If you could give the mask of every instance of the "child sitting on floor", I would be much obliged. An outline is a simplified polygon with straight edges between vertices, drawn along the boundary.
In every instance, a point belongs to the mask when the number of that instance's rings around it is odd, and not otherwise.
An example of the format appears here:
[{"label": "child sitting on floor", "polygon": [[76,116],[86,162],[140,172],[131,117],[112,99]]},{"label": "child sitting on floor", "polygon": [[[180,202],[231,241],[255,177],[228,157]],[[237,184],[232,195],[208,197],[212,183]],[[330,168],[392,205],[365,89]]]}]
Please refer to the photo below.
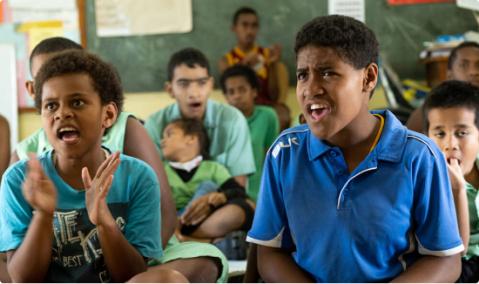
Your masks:
[{"label": "child sitting on floor", "polygon": [[167,125],[163,133],[163,138],[161,142],[161,148],[165,158],[168,162],[165,166],[166,173],[170,184],[177,209],[180,215],[180,230],[182,235],[187,235],[195,238],[210,239],[220,238],[233,231],[240,230],[248,230],[251,224],[254,213],[252,202],[248,198],[243,187],[236,182],[231,176],[225,167],[218,162],[207,160],[209,144],[207,133],[200,121],[193,119],[176,119]]}]

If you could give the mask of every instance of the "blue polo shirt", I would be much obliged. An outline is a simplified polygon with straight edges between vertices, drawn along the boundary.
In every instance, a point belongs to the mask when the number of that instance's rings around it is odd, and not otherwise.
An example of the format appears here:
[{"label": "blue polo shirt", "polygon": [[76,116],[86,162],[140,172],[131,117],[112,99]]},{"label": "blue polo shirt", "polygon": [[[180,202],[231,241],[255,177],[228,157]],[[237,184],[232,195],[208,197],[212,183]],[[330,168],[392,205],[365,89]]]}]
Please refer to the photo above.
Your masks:
[{"label": "blue polo shirt", "polygon": [[445,159],[432,141],[423,135],[408,130],[388,111],[376,112],[385,117],[385,125],[377,146],[353,172],[349,173],[341,150],[322,141],[314,136],[306,124],[289,129],[283,132],[270,149],[266,158],[259,199],[252,228],[249,232],[247,240],[264,246],[294,250],[292,255],[298,266],[310,274],[319,282],[385,282],[395,278],[422,255],[447,256],[461,252],[463,247],[459,234]]}]

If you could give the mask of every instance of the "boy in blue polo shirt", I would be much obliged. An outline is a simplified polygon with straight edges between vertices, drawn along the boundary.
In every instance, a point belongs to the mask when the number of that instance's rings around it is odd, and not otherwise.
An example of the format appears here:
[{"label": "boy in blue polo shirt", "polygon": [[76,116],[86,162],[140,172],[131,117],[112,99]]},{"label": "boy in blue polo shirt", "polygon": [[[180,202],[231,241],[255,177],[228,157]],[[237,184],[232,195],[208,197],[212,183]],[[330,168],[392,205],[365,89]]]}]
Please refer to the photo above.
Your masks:
[{"label": "boy in blue polo shirt", "polygon": [[459,234],[445,160],[437,147],[425,136],[409,131],[388,111],[369,113],[368,102],[377,82],[378,72],[378,44],[373,32],[362,23],[349,17],[333,15],[315,19],[303,26],[297,34],[295,48],[297,64],[297,98],[307,123],[284,131],[272,146],[267,155],[262,180],[262,187],[252,228],[248,234],[248,241],[258,244],[258,268],[265,282],[384,282],[388,281],[411,282],[451,282],[458,278],[460,271],[460,253],[463,247]]}]

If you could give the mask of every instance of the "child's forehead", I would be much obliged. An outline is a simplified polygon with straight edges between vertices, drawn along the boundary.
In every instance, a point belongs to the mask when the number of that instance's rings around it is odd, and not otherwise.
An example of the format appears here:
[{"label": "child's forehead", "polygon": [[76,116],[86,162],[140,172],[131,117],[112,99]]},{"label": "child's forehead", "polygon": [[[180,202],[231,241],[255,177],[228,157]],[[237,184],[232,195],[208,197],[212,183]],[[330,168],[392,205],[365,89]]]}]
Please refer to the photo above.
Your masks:
[{"label": "child's forehead", "polygon": [[241,13],[240,15],[239,13],[236,23],[237,24],[241,22],[257,22],[258,20],[258,16],[252,13]]},{"label": "child's forehead", "polygon": [[228,77],[225,81],[226,86],[227,85],[235,83],[236,85],[240,84],[241,85],[250,85],[248,80],[246,76],[246,75],[239,74]]},{"label": "child's forehead", "polygon": [[452,107],[441,107],[431,108],[428,112],[428,119],[430,123],[441,122],[450,124],[454,124],[459,122],[463,124],[467,122],[475,125],[476,116],[476,112],[473,108],[465,106],[454,106]]},{"label": "child's forehead", "polygon": [[314,44],[309,44],[300,49],[297,54],[296,58],[296,62],[299,68],[303,64],[313,63],[319,65],[327,65],[341,63],[346,64],[353,66],[348,60],[346,60],[337,47],[325,46],[318,45]]},{"label": "child's forehead", "polygon": [[200,66],[202,65],[196,64],[190,66],[185,63],[181,63],[174,68],[173,73],[173,80],[182,79],[196,79],[200,78],[209,77],[208,69],[205,67]]}]

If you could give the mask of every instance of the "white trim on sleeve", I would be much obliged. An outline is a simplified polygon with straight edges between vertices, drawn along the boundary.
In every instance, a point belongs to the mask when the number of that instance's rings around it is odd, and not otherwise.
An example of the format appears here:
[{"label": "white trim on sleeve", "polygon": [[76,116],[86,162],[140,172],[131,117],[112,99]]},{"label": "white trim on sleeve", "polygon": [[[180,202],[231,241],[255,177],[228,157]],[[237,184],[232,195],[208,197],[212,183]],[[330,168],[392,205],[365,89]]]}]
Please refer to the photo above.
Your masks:
[{"label": "white trim on sleeve", "polygon": [[270,240],[260,240],[253,238],[248,235],[246,239],[247,242],[253,243],[269,247],[279,248],[281,247],[284,229],[284,227],[283,227],[277,236]]},{"label": "white trim on sleeve", "polygon": [[435,251],[424,248],[418,240],[418,252],[422,255],[429,255],[442,257],[440,256],[449,256],[457,254],[462,252],[463,250],[464,252],[464,248],[463,244],[460,245],[453,248],[447,249],[448,250]]}]

